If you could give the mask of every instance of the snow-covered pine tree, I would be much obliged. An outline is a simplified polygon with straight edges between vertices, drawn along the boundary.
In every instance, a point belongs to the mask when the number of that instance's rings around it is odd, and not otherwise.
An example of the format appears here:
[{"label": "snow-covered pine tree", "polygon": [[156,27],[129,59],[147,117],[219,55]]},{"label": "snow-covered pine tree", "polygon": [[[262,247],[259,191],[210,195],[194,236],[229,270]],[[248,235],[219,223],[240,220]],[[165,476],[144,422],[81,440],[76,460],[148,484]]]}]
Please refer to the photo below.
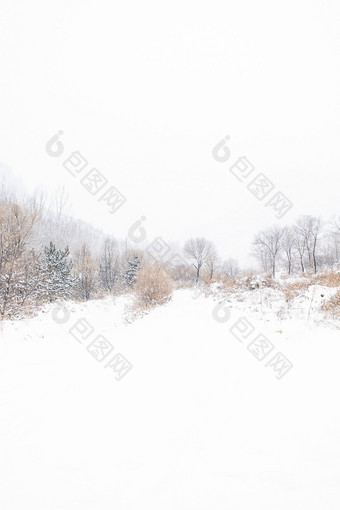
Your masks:
[{"label": "snow-covered pine tree", "polygon": [[64,251],[56,249],[55,245],[50,241],[50,247],[45,247],[44,251],[45,259],[43,263],[43,276],[41,284],[41,291],[45,296],[51,302],[59,298],[63,298],[66,299],[71,297],[73,288],[77,280],[71,275],[72,265],[72,261],[68,261],[69,249],[67,246]]},{"label": "snow-covered pine tree", "polygon": [[136,254],[133,259],[129,261],[128,262],[127,268],[124,273],[123,272],[122,278],[124,282],[127,286],[131,287],[134,285],[136,278],[136,274],[140,266],[140,260],[139,258]]}]

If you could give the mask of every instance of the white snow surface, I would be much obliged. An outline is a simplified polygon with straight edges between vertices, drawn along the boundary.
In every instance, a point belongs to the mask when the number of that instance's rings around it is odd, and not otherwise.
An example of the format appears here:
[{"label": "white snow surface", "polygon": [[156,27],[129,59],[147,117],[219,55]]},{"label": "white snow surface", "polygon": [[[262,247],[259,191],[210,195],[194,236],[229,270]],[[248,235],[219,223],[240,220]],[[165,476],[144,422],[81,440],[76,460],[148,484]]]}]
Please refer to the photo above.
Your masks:
[{"label": "white snow surface", "polygon": [[[0,340],[0,508],[4,510],[133,510],[268,510],[340,510],[340,447],[339,370],[340,336],[337,327],[294,318],[279,322],[275,313],[257,314],[250,300],[229,304],[231,316],[225,323],[214,320],[212,312],[218,301],[211,296],[194,298],[191,290],[175,291],[172,301],[129,325],[124,323],[124,309],[130,298],[108,298],[83,304],[65,303],[71,315],[63,325],[55,321],[52,314],[54,307],[46,308],[35,318],[2,324]],[[280,381],[265,359],[260,361],[247,349],[248,339],[241,342],[231,334],[230,327],[241,317],[247,317],[254,328],[254,335],[262,333],[275,345],[274,353],[280,351],[293,363],[293,367]],[[111,370],[95,359],[87,349],[88,343],[101,333],[114,345],[114,352],[122,353],[134,367],[118,382]],[[93,335],[81,345],[68,330],[83,317],[94,327]]]}]

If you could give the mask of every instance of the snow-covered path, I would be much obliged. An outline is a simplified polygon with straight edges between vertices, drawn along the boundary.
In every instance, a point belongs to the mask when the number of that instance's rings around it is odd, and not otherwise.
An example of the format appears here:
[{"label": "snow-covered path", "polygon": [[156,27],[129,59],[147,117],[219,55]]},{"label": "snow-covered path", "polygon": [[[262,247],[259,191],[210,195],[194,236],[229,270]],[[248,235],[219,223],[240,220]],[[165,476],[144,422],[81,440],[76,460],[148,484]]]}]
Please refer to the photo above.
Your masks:
[{"label": "snow-covered path", "polygon": [[[340,379],[339,362],[339,331],[322,327],[314,328],[301,323],[251,320],[255,334],[264,333],[275,346],[274,353],[281,350],[295,365],[281,380],[277,380],[273,368],[256,359],[247,348],[247,342],[239,342],[228,329],[245,313],[232,309],[229,321],[215,321],[211,312],[217,304],[210,298],[192,299],[191,290],[176,291],[172,302],[128,326],[122,323],[123,299],[98,301],[69,305],[70,317],[65,324],[56,323],[51,313],[41,313],[37,318],[4,325],[0,339],[0,508],[7,510],[106,510],[110,509],[187,510],[249,510],[340,509],[340,417],[338,393]],[[89,342],[102,333],[134,367],[118,382],[111,370],[95,359],[86,348]],[[94,328],[93,335],[81,345],[67,330],[83,316]]]}]

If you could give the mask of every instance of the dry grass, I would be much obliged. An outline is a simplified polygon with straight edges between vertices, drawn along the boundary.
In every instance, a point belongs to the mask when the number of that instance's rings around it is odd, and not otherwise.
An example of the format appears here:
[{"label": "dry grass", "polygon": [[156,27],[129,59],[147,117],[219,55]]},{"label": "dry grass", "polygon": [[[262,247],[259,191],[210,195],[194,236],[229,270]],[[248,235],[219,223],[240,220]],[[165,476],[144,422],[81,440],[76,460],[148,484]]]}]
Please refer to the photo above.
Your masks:
[{"label": "dry grass", "polygon": [[340,287],[340,273],[331,271],[331,272],[320,274],[315,275],[306,273],[298,280],[294,282],[285,283],[280,287],[283,293],[287,302],[291,301],[303,293],[312,285],[319,285],[332,288],[336,287]]},{"label": "dry grass", "polygon": [[328,273],[327,273],[316,275],[315,279],[315,283],[325,286],[330,287],[340,287],[340,272],[330,272]]},{"label": "dry grass", "polygon": [[307,278],[305,279],[294,282],[289,283],[285,283],[281,288],[282,291],[284,295],[286,302],[290,302],[291,301],[306,291],[313,282]]},{"label": "dry grass", "polygon": [[340,290],[338,290],[335,295],[325,302],[322,306],[322,310],[326,312],[328,314],[332,314],[330,315],[334,318],[340,319]]}]

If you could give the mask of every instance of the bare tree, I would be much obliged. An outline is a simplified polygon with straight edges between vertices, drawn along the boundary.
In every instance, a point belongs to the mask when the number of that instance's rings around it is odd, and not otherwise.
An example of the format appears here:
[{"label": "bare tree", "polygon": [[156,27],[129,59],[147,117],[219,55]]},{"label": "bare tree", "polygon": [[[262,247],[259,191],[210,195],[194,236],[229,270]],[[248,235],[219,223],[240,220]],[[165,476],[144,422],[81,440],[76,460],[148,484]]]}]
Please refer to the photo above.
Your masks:
[{"label": "bare tree", "polygon": [[193,261],[193,265],[196,270],[196,282],[198,282],[201,268],[205,264],[206,264],[214,248],[213,244],[209,241],[204,238],[195,238],[187,241],[184,247],[184,251],[188,258]]},{"label": "bare tree", "polygon": [[318,258],[318,265],[327,267],[331,268],[339,261],[340,245],[340,236],[335,233],[331,228],[323,237],[323,241],[320,245],[319,253]]},{"label": "bare tree", "polygon": [[102,285],[107,291],[111,292],[113,287],[119,276],[120,268],[120,260],[117,241],[111,237],[107,237],[104,242],[100,255],[99,262],[99,270],[100,280]]},{"label": "bare tree", "polygon": [[265,254],[270,262],[272,275],[275,279],[277,258],[282,246],[282,238],[284,234],[284,229],[277,226],[273,226],[259,233],[255,238],[253,245],[259,249],[260,253]]},{"label": "bare tree", "polygon": [[306,241],[304,236],[296,225],[293,227],[294,235],[294,246],[299,256],[299,261],[301,268],[302,273],[306,272],[305,271],[305,257],[306,245]]},{"label": "bare tree", "polygon": [[218,253],[215,247],[213,245],[212,248],[208,256],[207,255],[206,265],[209,275],[210,279],[212,279],[214,274],[217,270],[219,267],[219,262],[220,264]]},{"label": "bare tree", "polygon": [[222,265],[222,272],[229,278],[234,278],[240,274],[240,269],[237,260],[236,260],[232,258],[228,258]]},{"label": "bare tree", "polygon": [[322,222],[321,218],[309,215],[304,215],[299,217],[296,223],[296,228],[300,238],[303,240],[305,248],[307,249],[309,267],[312,268],[313,267],[315,274],[317,271],[317,246],[320,235],[322,231]]},{"label": "bare tree", "polygon": [[71,208],[68,195],[64,186],[57,190],[55,194],[52,199],[52,205],[51,210],[54,226],[56,230],[54,234],[57,241],[60,243],[63,229],[65,231],[66,226],[70,218],[70,214]]},{"label": "bare tree", "polygon": [[269,271],[271,266],[268,251],[265,247],[260,244],[257,244],[253,243],[253,249],[251,254],[259,263],[264,271],[267,272]]},{"label": "bare tree", "polygon": [[308,258],[308,266],[311,267],[312,260],[311,247],[311,225],[309,217],[310,216],[304,215],[300,216],[296,222],[296,228],[299,235],[300,239],[303,243],[304,248],[307,252]]},{"label": "bare tree", "polygon": [[294,248],[295,244],[295,235],[294,231],[292,227],[287,227],[284,229],[284,233],[282,237],[282,248],[287,260],[287,266],[288,274],[290,275],[292,271],[293,253]]},{"label": "bare tree", "polygon": [[39,213],[39,209],[34,201],[27,202],[26,204],[20,206],[18,203],[4,199],[0,207],[0,314],[3,316],[7,313],[11,314],[15,309],[18,303],[18,292],[22,267],[21,260],[24,254],[30,238],[34,224],[37,219]]},{"label": "bare tree", "polygon": [[316,274],[317,270],[317,248],[318,242],[322,233],[323,223],[320,217],[311,217],[311,227],[312,249],[312,254],[314,271]]}]

